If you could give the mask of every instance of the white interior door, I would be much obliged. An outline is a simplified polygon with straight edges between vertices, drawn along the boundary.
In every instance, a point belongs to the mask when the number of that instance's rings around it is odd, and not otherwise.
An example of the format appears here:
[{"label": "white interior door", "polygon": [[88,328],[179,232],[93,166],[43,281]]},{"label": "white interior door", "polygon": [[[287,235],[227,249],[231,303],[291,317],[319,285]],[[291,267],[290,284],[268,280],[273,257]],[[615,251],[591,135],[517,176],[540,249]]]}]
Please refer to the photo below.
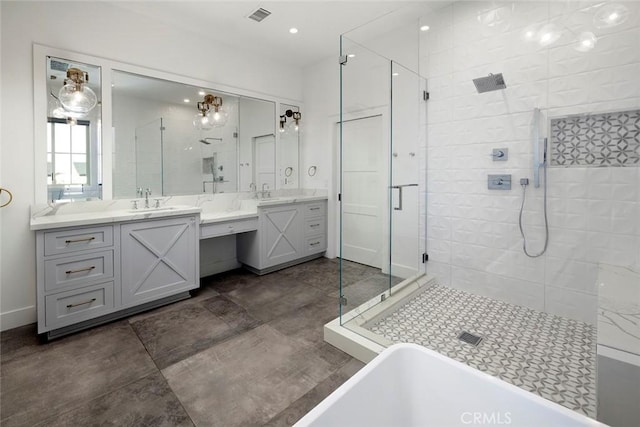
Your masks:
[{"label": "white interior door", "polygon": [[275,189],[275,137],[272,135],[254,137],[254,159],[253,163],[255,168],[254,173],[256,181],[256,188],[259,192],[263,188],[263,184],[267,184],[269,189]]},{"label": "white interior door", "polygon": [[385,199],[388,193],[382,172],[383,162],[383,122],[381,114],[369,117],[344,122],[342,130],[342,223],[342,255],[344,259],[375,267],[382,268],[383,248],[385,230],[383,218]]}]

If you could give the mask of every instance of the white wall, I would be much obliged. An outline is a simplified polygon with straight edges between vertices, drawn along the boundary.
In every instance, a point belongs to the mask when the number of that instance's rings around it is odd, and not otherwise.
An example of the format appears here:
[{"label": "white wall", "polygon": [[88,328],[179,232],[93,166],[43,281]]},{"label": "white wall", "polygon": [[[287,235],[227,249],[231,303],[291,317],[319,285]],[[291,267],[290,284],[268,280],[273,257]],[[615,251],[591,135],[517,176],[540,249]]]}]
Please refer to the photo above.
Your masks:
[{"label": "white wall", "polygon": [[[532,150],[531,133],[534,107],[541,108],[546,118],[589,112],[617,111],[638,108],[640,101],[640,3],[625,2],[633,14],[622,26],[602,30],[593,28],[593,12],[580,12],[576,6],[586,7],[588,2],[520,2],[513,7],[507,3],[462,2],[454,4],[421,20],[432,28],[421,36],[421,70],[428,76],[431,99],[428,104],[428,251],[430,255],[428,270],[446,284],[475,293],[564,316],[595,323],[597,308],[597,264],[608,263],[638,268],[640,248],[640,167],[621,168],[553,167],[549,170],[549,207],[550,239],[547,254],[531,260],[524,255],[517,221],[521,198],[520,178],[532,176]],[[542,190],[529,185],[525,222],[531,251],[538,252],[542,246]],[[525,43],[521,36],[526,25],[555,22],[563,31],[563,36],[549,49],[541,48],[535,43]],[[508,89],[477,95],[471,79],[503,72]],[[577,52],[572,45],[572,34],[589,30],[600,36],[596,48],[587,53]],[[514,181],[512,191],[487,191],[488,173],[511,173]],[[478,12],[498,9],[511,14],[506,25],[485,26],[478,21]],[[493,162],[490,157],[491,148],[509,147],[508,162]]]},{"label": "white wall", "polygon": [[[80,8],[76,2],[1,2],[1,65],[2,107],[0,183],[14,191],[14,203],[2,211],[1,270],[0,328],[6,329],[35,321],[35,234],[29,230],[29,207],[34,201],[34,142],[33,133],[33,89],[32,43],[37,43],[134,64],[288,99],[302,99],[301,71],[253,53],[245,54],[237,49],[209,42],[200,37],[171,29],[165,25],[149,21],[146,17],[100,2],[85,2]],[[61,22],[74,22],[73,31],[61,31]],[[207,55],[203,55],[201,47],[206,48]]]}]

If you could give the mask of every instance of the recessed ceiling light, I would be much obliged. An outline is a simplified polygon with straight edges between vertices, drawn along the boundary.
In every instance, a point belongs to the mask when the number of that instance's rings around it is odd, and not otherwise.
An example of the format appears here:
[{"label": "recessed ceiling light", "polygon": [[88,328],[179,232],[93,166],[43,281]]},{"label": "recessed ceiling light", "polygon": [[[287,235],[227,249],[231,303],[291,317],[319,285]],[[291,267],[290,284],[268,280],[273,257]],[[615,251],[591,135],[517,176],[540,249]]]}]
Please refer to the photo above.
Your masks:
[{"label": "recessed ceiling light", "polygon": [[190,101],[190,99],[186,98],[183,100],[185,103],[189,103]]},{"label": "recessed ceiling light", "polygon": [[205,91],[201,90],[198,92],[198,95],[203,96],[205,95]]},{"label": "recessed ceiling light", "polygon": [[298,29],[294,27],[293,27],[289,29],[289,31],[291,34],[295,34],[298,33]]},{"label": "recessed ceiling light", "polygon": [[420,27],[420,31],[427,31],[431,28],[428,25],[424,25]]},{"label": "recessed ceiling light", "polygon": [[352,53],[347,55],[348,58],[352,58],[356,57],[356,55]]}]

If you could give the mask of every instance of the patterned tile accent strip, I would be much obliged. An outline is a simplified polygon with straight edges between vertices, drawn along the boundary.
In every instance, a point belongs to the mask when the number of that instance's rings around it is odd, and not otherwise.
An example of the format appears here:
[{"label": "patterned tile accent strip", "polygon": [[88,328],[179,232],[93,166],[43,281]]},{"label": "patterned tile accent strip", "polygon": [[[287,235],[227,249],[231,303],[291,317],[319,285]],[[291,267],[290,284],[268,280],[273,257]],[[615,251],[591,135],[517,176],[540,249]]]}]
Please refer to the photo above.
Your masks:
[{"label": "patterned tile accent strip", "polygon": [[640,110],[629,111],[579,116],[573,116],[551,119],[551,166],[624,167],[640,167]]},{"label": "patterned tile accent strip", "polygon": [[[419,344],[548,399],[591,417],[596,415],[595,357],[596,351],[596,328],[591,325],[438,285],[434,285],[414,297],[391,313],[379,320],[364,326],[369,330],[396,343],[403,342]],[[476,347],[459,340],[458,335],[464,330],[483,337],[482,342]]]}]

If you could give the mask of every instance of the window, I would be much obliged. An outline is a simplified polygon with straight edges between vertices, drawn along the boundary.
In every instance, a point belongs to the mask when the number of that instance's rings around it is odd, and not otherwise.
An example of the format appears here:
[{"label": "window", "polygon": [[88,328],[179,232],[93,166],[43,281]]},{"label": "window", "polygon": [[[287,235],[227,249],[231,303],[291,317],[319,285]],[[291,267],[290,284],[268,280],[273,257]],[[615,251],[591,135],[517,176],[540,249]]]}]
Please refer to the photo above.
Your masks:
[{"label": "window", "polygon": [[89,185],[89,157],[90,125],[89,121],[78,120],[76,124],[70,124],[64,119],[48,118],[47,139],[48,185]]}]

